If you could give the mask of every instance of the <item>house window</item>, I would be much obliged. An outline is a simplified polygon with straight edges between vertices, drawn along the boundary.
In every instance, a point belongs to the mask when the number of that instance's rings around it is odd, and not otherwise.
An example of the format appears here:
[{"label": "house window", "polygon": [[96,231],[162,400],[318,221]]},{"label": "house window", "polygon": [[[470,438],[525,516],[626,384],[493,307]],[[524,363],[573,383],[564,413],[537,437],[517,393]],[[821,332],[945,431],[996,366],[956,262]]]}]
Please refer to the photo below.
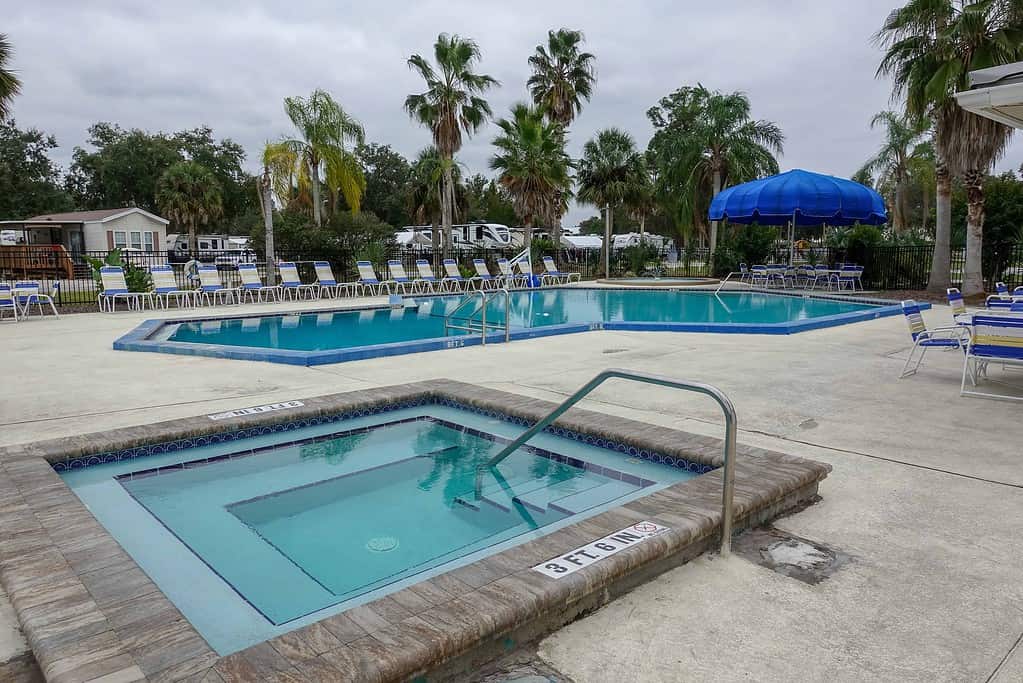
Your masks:
[{"label": "house window", "polygon": [[113,242],[114,248],[121,249],[125,248],[127,245],[127,233],[124,231],[113,231]]},{"label": "house window", "polygon": [[154,251],[155,233],[150,231],[143,232],[143,243],[145,251]]},{"label": "house window", "polygon": [[131,237],[131,247],[134,249],[142,250],[142,231],[133,231],[130,233]]}]

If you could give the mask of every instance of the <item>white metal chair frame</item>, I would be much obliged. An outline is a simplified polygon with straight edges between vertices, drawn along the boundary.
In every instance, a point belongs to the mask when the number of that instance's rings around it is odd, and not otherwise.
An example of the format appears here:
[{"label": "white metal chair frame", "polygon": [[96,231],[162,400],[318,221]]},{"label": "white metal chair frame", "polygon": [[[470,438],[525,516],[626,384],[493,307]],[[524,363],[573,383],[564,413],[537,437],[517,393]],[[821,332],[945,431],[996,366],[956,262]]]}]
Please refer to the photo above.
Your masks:
[{"label": "white metal chair frame", "polygon": [[44,315],[43,308],[44,304],[49,306],[54,316],[59,317],[53,298],[49,295],[42,292],[40,284],[36,281],[16,281],[13,286],[13,294],[16,305],[20,306],[21,314],[23,318],[29,317],[32,305],[36,306],[40,318]]}]

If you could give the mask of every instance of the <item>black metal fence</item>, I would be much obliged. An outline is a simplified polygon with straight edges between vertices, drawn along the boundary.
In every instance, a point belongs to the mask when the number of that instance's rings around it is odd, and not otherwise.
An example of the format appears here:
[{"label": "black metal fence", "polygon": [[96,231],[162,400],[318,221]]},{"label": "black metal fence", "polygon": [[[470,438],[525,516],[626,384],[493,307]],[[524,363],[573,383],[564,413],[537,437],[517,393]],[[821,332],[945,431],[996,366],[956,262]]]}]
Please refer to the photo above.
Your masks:
[{"label": "black metal fence", "polygon": [[[57,291],[56,302],[60,306],[95,302],[97,291],[91,264],[106,259],[108,252],[67,252],[61,246],[0,246],[0,281],[41,280],[46,291]],[[912,290],[926,288],[934,246],[920,246],[883,246],[855,249],[814,248],[795,252],[797,262],[816,264],[856,263],[864,266],[863,283],[868,290]],[[658,275],[664,277],[702,277],[711,275],[707,249],[664,249],[659,252],[642,254],[636,250],[616,249],[610,256],[610,276],[617,277]],[[992,292],[995,282],[1004,281],[1010,288],[1023,285],[1023,244],[986,244],[983,255],[983,270],[986,288]],[[295,262],[304,281],[315,281],[314,260],[327,260],[339,280],[352,281],[358,278],[356,259],[366,254],[338,250],[325,259],[316,254],[280,251],[277,260]],[[154,265],[172,265],[179,287],[190,287],[187,259],[164,252],[126,250],[121,253],[121,260],[129,270],[137,270],[140,278]],[[582,279],[598,279],[605,276],[601,250],[570,249],[552,253],[561,270],[581,273]],[[436,263],[429,248],[395,246],[376,250],[376,266],[384,275],[384,260],[400,260],[409,276],[416,277],[416,261],[421,258]],[[466,275],[474,274],[473,259],[483,259],[492,273],[498,273],[497,259],[513,257],[515,250],[480,248],[456,251],[453,255]],[[236,251],[195,253],[195,260],[216,265],[226,285],[239,282],[237,264],[248,257]],[[965,249],[952,248],[950,266],[953,285],[961,284],[965,263]],[[789,260],[789,249],[780,249],[766,258],[768,262],[783,263]],[[266,277],[266,263],[257,261],[261,277]],[[539,271],[543,269],[537,257],[533,266]]]}]

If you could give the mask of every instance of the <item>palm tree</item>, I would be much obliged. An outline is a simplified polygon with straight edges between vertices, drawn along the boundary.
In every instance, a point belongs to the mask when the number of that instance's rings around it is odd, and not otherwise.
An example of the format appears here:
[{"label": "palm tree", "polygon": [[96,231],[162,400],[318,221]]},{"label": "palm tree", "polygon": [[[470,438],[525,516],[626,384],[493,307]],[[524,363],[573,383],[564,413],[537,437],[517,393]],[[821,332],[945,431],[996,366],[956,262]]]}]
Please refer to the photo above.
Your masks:
[{"label": "palm tree", "polygon": [[431,245],[435,268],[439,267],[440,243],[438,225],[441,221],[443,188],[443,165],[436,147],[430,146],[420,151],[416,159],[412,164],[411,178],[408,199],[409,204],[408,209],[416,222],[431,224]]},{"label": "palm tree", "polygon": [[[547,46],[538,45],[533,55],[528,60],[533,72],[527,83],[533,102],[545,111],[548,118],[562,125],[566,130],[581,111],[583,102],[590,100],[596,79],[594,68],[595,55],[579,50],[586,37],[579,31],[563,28],[548,32]],[[561,246],[561,218],[567,208],[567,194],[563,202],[565,209],[557,213],[553,220],[553,240],[556,246]]]},{"label": "palm tree", "polygon": [[884,141],[878,152],[865,163],[860,172],[872,176],[879,175],[879,182],[889,181],[895,188],[892,223],[895,230],[902,233],[907,227],[907,188],[912,155],[918,146],[925,140],[930,128],[930,120],[922,118],[915,118],[890,111],[883,111],[875,115],[871,122],[871,128],[884,127]]},{"label": "palm tree", "polygon": [[935,174],[935,152],[932,139],[916,144],[908,160],[908,170],[911,183],[920,189],[921,197],[921,230],[924,235],[929,234],[929,218],[932,205],[932,196],[936,181]]},{"label": "palm tree", "polygon": [[512,106],[511,117],[496,122],[502,133],[492,142],[498,151],[490,159],[490,168],[499,171],[498,183],[510,193],[516,213],[524,224],[524,247],[531,243],[532,229],[538,221],[553,222],[562,209],[562,198],[569,192],[571,161],[565,150],[564,130],[561,124],[546,119],[543,110],[521,103]]},{"label": "palm tree", "polygon": [[963,288],[963,296],[979,296],[984,292],[981,255],[983,236],[984,204],[983,181],[985,174],[1004,151],[1012,131],[1005,125],[960,109],[952,95],[969,87],[969,71],[1017,61],[1023,54],[1023,12],[1017,0],[911,0],[891,13],[875,37],[886,49],[876,74],[892,78],[894,98],[905,97],[907,113],[913,116],[929,116],[934,122],[934,139],[937,156],[935,175],[937,203],[934,253],[928,290],[940,292],[950,285],[951,177],[956,174],[962,178],[967,191],[967,251]]},{"label": "palm tree", "polygon": [[13,55],[13,51],[6,34],[0,34],[0,122],[10,116],[10,101],[21,92],[21,82],[14,72],[7,67]]},{"label": "palm tree", "polygon": [[405,108],[410,117],[431,130],[434,144],[443,163],[443,184],[441,200],[441,217],[444,233],[444,255],[449,257],[452,241],[452,216],[455,204],[454,171],[454,156],[462,146],[463,133],[472,136],[491,115],[491,109],[482,94],[499,83],[490,76],[475,73],[474,68],[482,55],[475,41],[441,33],[434,46],[436,68],[420,55],[414,54],[408,60],[409,67],[423,78],[427,87],[426,92],[408,95],[405,101]]},{"label": "palm tree", "polygon": [[349,150],[364,142],[364,131],[361,124],[347,113],[327,92],[317,89],[308,98],[290,97],[284,99],[285,111],[299,133],[299,137],[282,141],[295,155],[301,165],[298,175],[300,185],[309,184],[314,222],[318,226],[322,225],[323,207],[320,195],[321,185],[321,167],[325,172],[325,180],[331,191],[339,190],[354,214],[358,212],[365,185],[364,175],[357,159]]},{"label": "palm tree", "polygon": [[637,176],[643,172],[642,159],[631,136],[620,129],[609,128],[601,131],[584,145],[583,156],[578,165],[579,200],[601,208],[605,213],[605,235],[602,247],[605,277],[610,277],[610,255],[614,208],[624,202],[631,187],[635,185]]},{"label": "palm tree", "polygon": [[641,244],[644,239],[646,219],[655,212],[657,205],[654,185],[645,160],[641,157],[640,170],[634,177],[626,192],[624,203],[631,217],[639,223],[640,240]]},{"label": "palm tree", "polygon": [[192,252],[197,251],[197,227],[206,225],[223,215],[223,201],[221,185],[212,172],[204,166],[194,161],[181,161],[172,165],[163,173],[158,181],[155,198],[162,214],[167,218],[179,225],[187,228],[189,236],[189,247]]}]

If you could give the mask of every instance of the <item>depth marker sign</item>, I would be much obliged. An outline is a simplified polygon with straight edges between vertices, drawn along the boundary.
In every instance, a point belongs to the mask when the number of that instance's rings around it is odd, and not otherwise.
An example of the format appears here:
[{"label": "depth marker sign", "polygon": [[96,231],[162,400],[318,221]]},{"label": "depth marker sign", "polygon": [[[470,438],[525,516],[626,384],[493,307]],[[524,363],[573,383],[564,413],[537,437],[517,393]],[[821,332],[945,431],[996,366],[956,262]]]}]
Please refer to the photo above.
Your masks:
[{"label": "depth marker sign", "polygon": [[645,521],[630,526],[533,567],[533,569],[551,578],[557,579],[568,575],[647,539],[659,535],[670,528],[649,521]]},{"label": "depth marker sign", "polygon": [[209,419],[216,421],[234,417],[238,417],[298,407],[305,405],[300,401],[287,401],[278,403],[246,408],[208,415]]}]

